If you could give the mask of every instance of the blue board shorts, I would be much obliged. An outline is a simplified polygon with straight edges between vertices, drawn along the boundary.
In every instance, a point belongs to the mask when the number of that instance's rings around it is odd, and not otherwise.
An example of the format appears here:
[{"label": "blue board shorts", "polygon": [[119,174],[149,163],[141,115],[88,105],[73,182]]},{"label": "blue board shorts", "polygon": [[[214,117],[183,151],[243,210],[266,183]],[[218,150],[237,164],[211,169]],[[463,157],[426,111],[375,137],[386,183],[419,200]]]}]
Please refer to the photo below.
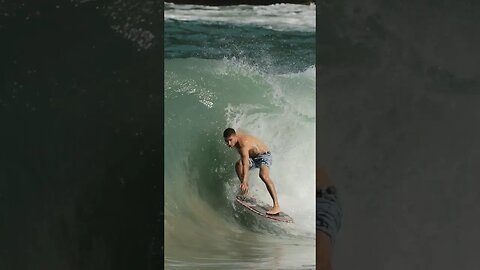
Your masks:
[{"label": "blue board shorts", "polygon": [[333,246],[335,243],[337,234],[340,229],[341,225],[342,215],[343,215],[337,192],[335,187],[329,187],[322,190],[317,191],[316,202],[316,232],[321,231],[327,234],[330,238]]},{"label": "blue board shorts", "polygon": [[249,157],[249,170],[253,169],[254,168],[261,168],[259,167],[263,164],[270,168],[272,164],[272,156],[270,152],[266,152],[266,153],[258,155],[254,157]]}]

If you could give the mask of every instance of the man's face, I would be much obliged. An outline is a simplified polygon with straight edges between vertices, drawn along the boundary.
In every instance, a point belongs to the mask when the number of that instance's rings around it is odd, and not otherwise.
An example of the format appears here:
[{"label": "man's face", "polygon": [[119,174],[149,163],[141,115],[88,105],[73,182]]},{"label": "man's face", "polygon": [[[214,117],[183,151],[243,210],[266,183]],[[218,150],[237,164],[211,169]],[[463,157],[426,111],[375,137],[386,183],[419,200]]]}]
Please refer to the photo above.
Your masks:
[{"label": "man's face", "polygon": [[236,138],[233,134],[232,136],[230,136],[227,138],[225,138],[225,143],[226,143],[228,147],[232,148],[236,143]]}]

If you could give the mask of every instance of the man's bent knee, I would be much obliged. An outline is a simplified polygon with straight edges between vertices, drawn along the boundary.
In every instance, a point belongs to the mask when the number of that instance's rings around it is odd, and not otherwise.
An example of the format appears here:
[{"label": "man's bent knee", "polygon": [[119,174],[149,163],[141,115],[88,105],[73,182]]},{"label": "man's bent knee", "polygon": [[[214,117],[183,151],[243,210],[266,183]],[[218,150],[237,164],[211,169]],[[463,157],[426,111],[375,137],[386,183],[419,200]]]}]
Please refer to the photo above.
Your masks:
[{"label": "man's bent knee", "polygon": [[259,176],[263,182],[264,181],[266,183],[271,183],[272,181],[269,176],[269,175],[265,173],[261,173]]}]

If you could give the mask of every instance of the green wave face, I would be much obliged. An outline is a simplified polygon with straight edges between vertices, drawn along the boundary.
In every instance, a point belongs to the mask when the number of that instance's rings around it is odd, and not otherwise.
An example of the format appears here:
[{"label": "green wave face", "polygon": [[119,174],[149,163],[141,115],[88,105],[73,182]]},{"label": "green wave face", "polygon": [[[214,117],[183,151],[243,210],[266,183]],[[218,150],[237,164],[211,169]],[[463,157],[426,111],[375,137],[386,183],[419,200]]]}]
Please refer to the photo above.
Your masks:
[{"label": "green wave face", "polygon": [[[179,255],[179,239],[201,243],[214,243],[210,248],[201,248],[203,256],[217,255],[216,244],[234,245],[239,237],[250,237],[257,240],[240,244],[240,249],[256,247],[266,252],[272,236],[287,243],[299,243],[304,247],[313,245],[314,219],[314,191],[315,135],[315,67],[299,73],[281,74],[267,74],[237,60],[212,60],[189,58],[165,60],[165,210],[166,254],[175,258]],[[254,215],[234,203],[234,197],[238,190],[238,183],[233,166],[239,155],[234,150],[227,148],[223,141],[222,133],[227,126],[255,135],[262,139],[272,150],[274,161],[271,171],[271,177],[275,181],[282,209],[297,221],[295,225],[285,226]],[[264,185],[258,177],[258,170],[251,170],[249,183],[252,195],[266,202],[272,202]],[[251,259],[257,257],[258,252],[246,253],[245,257]],[[186,249],[197,255],[197,249],[190,246]],[[298,254],[305,254],[301,247]],[[259,241],[266,236],[266,242]],[[231,250],[239,249],[236,245]]]}]

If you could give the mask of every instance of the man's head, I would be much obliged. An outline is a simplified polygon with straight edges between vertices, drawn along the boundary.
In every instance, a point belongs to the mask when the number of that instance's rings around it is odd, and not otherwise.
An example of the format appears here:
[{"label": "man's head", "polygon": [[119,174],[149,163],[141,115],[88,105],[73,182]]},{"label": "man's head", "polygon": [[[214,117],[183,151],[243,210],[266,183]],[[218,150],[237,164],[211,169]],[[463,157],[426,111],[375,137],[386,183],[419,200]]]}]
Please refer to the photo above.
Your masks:
[{"label": "man's head", "polygon": [[230,147],[230,148],[237,144],[238,141],[235,130],[232,128],[227,128],[223,133],[224,140],[228,147]]}]

